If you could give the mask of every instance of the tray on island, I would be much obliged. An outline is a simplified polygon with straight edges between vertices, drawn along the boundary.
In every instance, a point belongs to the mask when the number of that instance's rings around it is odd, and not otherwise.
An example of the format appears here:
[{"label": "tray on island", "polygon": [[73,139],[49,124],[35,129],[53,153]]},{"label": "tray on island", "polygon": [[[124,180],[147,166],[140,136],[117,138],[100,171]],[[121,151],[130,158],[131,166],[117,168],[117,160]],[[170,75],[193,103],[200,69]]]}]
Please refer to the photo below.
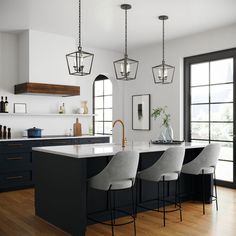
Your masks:
[{"label": "tray on island", "polygon": [[172,145],[173,144],[174,145],[181,144],[185,141],[181,141],[175,140],[171,141],[157,140],[152,140],[151,143],[154,144],[161,144]]}]

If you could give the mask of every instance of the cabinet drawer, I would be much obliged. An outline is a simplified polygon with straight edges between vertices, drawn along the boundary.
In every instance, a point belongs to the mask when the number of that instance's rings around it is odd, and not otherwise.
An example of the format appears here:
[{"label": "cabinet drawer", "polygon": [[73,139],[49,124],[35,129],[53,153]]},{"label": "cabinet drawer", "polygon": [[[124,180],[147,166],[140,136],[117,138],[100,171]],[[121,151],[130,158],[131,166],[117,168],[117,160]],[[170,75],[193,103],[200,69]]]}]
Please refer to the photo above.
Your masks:
[{"label": "cabinet drawer", "polygon": [[0,169],[3,168],[14,168],[22,166],[26,164],[32,163],[31,162],[31,152],[26,152],[28,153],[8,153],[0,154]]},{"label": "cabinet drawer", "polygon": [[22,183],[27,182],[32,180],[32,175],[31,171],[23,171],[19,172],[14,172],[3,174],[0,175],[0,185],[7,185],[11,184]]},{"label": "cabinet drawer", "polygon": [[12,153],[22,151],[30,151],[31,149],[31,147],[29,143],[25,141],[10,141],[6,142],[2,141],[4,142],[0,142],[0,153]]}]

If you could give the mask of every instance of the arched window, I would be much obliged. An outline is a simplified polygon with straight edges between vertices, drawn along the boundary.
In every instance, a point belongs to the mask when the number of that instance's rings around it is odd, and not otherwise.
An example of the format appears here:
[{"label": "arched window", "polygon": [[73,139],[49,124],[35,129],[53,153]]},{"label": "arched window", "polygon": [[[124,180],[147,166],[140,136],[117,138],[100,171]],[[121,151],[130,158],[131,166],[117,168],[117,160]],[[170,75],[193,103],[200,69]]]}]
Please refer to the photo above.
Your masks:
[{"label": "arched window", "polygon": [[97,114],[94,118],[94,134],[104,134],[111,135],[112,133],[112,83],[107,77],[103,75],[99,75],[95,80],[93,86],[93,106],[94,114]]}]

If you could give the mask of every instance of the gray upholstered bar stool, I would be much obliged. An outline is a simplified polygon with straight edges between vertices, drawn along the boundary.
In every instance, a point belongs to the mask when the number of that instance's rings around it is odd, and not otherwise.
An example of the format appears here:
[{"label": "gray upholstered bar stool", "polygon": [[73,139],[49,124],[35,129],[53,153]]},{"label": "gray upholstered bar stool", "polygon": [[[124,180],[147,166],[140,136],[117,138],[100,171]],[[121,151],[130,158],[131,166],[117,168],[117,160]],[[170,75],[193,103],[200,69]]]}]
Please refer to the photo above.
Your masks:
[{"label": "gray upholstered bar stool", "polygon": [[[112,230],[112,236],[114,235],[114,226],[119,226],[131,223],[135,224],[134,225],[134,235],[136,235],[136,229],[134,213],[135,214],[134,192],[133,187],[135,182],[139,160],[139,153],[134,151],[122,151],[115,154],[106,167],[98,174],[88,179],[88,187],[108,192],[108,200],[110,207],[111,224],[107,223],[101,222],[95,219],[88,215],[88,219],[100,223],[111,226]],[[132,207],[132,215],[131,213],[132,220],[125,223],[119,224],[115,224],[115,212],[118,211],[127,214],[129,213],[119,209],[115,209],[114,203],[112,204],[112,193],[118,190],[122,190],[125,189],[131,189]],[[114,201],[114,196],[113,200]]]},{"label": "gray upholstered bar stool", "polygon": [[[157,210],[150,208],[145,207],[143,204],[138,204],[137,206],[147,209],[153,210],[153,211],[163,212],[163,215],[164,225],[165,227],[166,213],[166,212],[170,212],[174,211],[179,210],[180,214],[180,219],[182,222],[182,214],[181,203],[179,193],[180,195],[180,190],[179,177],[183,163],[185,151],[185,148],[180,146],[181,147],[174,147],[168,148],[156,162],[150,167],[138,173],[137,178],[143,180],[155,182],[157,183],[158,192],[157,196],[158,206]],[[176,189],[175,194],[175,206],[179,207],[173,210],[166,210],[165,207],[166,204],[165,193],[166,192],[165,187],[166,182],[170,183],[168,182],[171,181],[176,181],[176,186],[175,184]],[[159,210],[159,183],[162,182],[163,188],[162,200],[163,204],[163,211]],[[178,196],[178,204],[177,201],[177,194]]]},{"label": "gray upholstered bar stool", "polygon": [[215,174],[215,170],[218,158],[219,158],[220,150],[220,144],[216,143],[214,143],[206,146],[196,158],[190,162],[184,165],[182,169],[182,173],[186,174],[197,175],[202,175],[202,194],[203,210],[203,214],[205,214],[205,188],[204,184],[205,182],[204,175],[213,174],[215,190],[215,195],[210,196],[214,198],[213,199],[211,199],[216,201],[216,209],[218,210],[217,188],[215,181],[216,177]]}]

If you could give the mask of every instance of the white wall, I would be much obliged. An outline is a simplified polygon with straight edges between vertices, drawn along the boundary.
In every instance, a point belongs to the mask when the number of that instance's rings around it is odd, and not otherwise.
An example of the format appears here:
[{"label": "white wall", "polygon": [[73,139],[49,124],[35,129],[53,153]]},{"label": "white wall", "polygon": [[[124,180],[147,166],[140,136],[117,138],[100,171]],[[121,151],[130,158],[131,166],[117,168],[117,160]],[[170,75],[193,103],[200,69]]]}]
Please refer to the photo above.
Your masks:
[{"label": "white wall", "polygon": [[[71,38],[58,35],[30,30],[19,34],[9,33],[0,33],[0,96],[8,96],[10,112],[13,112],[13,103],[26,103],[28,112],[35,113],[57,113],[60,104],[65,103],[67,113],[72,113],[74,109],[80,107],[80,103],[83,99],[88,101],[89,113],[92,113],[92,87],[94,79],[100,74],[104,74],[113,82],[114,97],[113,101],[116,108],[113,113],[113,119],[119,118],[122,111],[120,103],[120,99],[122,96],[122,82],[117,82],[114,78],[113,61],[120,57],[119,53],[91,48],[85,48],[95,54],[95,56],[91,75],[84,77],[77,77],[68,75],[65,58],[65,54],[76,49],[75,44],[75,40]],[[6,117],[0,116],[0,124],[5,125],[12,128],[13,134],[20,135],[24,129],[36,126],[44,129],[44,134],[66,134],[72,126],[75,118],[36,117]],[[81,96],[63,98],[59,97],[24,95],[14,95],[14,85],[18,83],[27,82],[27,81],[60,84],[74,84],[80,86],[81,90]],[[83,133],[88,133],[88,129],[92,122],[91,118],[81,118]],[[29,46],[27,49],[27,41]]]},{"label": "white wall", "polygon": [[136,80],[125,83],[124,94],[125,92],[124,100],[125,99],[124,115],[127,129],[127,136],[128,140],[146,140],[155,139],[158,137],[160,130],[160,121],[155,121],[151,119],[151,131],[132,131],[132,116],[131,105],[132,95],[141,94],[151,94],[151,108],[167,106],[171,116],[171,122],[174,132],[174,139],[183,139],[183,62],[183,58],[185,57],[236,47],[236,24],[228,27],[223,28],[182,38],[180,38],[166,42],[166,63],[174,65],[176,69],[173,84],[167,85],[160,85],[154,84],[151,67],[161,63],[161,59],[162,55],[161,50],[161,43],[130,52],[129,55],[131,58],[139,60],[139,68],[138,75]]}]

